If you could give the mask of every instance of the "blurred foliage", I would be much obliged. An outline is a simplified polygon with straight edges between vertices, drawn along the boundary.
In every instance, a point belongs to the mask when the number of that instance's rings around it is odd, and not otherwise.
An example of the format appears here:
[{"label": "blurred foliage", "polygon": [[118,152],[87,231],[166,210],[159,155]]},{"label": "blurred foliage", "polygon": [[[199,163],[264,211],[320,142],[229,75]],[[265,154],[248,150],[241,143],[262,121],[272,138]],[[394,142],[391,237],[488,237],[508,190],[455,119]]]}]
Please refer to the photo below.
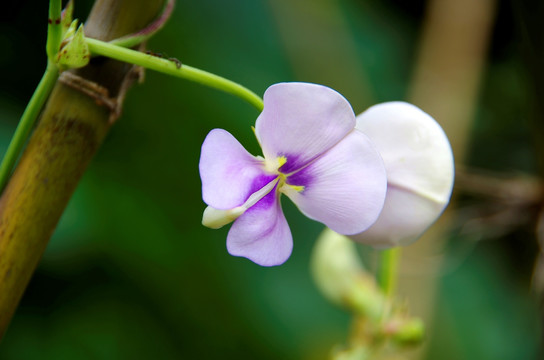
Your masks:
[{"label": "blurred foliage", "polygon": [[[278,268],[262,268],[245,259],[228,256],[224,245],[228,229],[212,230],[200,226],[202,210],[198,165],[200,146],[208,131],[217,127],[227,128],[254,154],[258,148],[250,127],[259,113],[242,101],[217,91],[147,71],[144,85],[136,85],[128,94],[123,113],[82,180],[57,229],[0,348],[0,359],[326,359],[334,345],[345,342],[350,324],[349,316],[325,301],[314,286],[309,273],[309,252],[323,226],[302,217],[290,202],[283,202],[295,241],[294,253],[287,263]],[[530,277],[537,247],[530,230],[521,230],[497,240],[480,243],[461,237],[453,238],[446,254],[446,272],[439,275],[439,292],[427,359],[537,359],[540,333],[538,307],[530,291]],[[314,81],[296,77],[267,0],[194,1],[179,0],[169,25],[147,44],[149,49],[240,82],[261,95],[270,84],[283,81]],[[517,24],[509,1],[500,1],[472,137],[469,165],[500,171],[536,172],[536,156],[531,140],[528,105],[532,77],[525,72]],[[374,99],[358,99],[340,84],[328,84],[347,96],[358,113],[373,101],[401,100],[408,86],[424,14],[425,1],[340,0],[338,5],[356,44],[356,58],[367,75]],[[0,94],[0,152],[4,151],[22,112],[45,67],[46,1],[10,1],[0,16],[1,79]],[[92,5],[91,1],[76,0],[76,16],[83,19]],[[312,46],[331,48],[338,39],[319,38]],[[304,27],[306,12],[293,14]],[[307,8],[321,6],[322,2],[307,1]]]}]

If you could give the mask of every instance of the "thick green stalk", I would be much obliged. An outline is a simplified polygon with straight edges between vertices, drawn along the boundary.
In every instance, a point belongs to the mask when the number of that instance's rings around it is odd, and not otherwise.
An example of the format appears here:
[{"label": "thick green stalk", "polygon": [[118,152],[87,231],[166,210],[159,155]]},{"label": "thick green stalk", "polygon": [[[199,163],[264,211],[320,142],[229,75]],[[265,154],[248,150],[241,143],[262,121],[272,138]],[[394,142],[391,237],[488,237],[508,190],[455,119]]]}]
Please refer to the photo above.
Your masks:
[{"label": "thick green stalk", "polygon": [[[4,334],[27,284],[40,259],[62,213],[80,178],[108,131],[122,101],[132,67],[112,60],[105,60],[81,69],[69,76],[63,74],[54,88],[33,134],[17,166],[0,199],[0,337]],[[107,41],[140,30],[155,18],[162,5],[162,0],[97,0],[86,25],[86,30],[91,36]]]}]

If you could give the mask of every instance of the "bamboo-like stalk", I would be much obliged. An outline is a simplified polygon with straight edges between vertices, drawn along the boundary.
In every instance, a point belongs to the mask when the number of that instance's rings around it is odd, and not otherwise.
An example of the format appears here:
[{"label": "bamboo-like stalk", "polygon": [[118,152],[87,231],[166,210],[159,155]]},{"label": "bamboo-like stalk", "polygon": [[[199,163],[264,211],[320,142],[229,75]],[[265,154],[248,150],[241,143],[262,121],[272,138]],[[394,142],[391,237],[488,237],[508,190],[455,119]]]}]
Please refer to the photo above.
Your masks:
[{"label": "bamboo-like stalk", "polygon": [[[0,338],[3,336],[24,291],[69,200],[89,162],[100,146],[113,121],[117,117],[130,77],[132,66],[111,60],[97,59],[87,67],[75,72],[64,74],[57,83],[45,107],[38,124],[0,200]],[[103,40],[110,40],[138,30],[146,26],[158,14],[163,0],[97,0],[86,24],[86,35]]]}]

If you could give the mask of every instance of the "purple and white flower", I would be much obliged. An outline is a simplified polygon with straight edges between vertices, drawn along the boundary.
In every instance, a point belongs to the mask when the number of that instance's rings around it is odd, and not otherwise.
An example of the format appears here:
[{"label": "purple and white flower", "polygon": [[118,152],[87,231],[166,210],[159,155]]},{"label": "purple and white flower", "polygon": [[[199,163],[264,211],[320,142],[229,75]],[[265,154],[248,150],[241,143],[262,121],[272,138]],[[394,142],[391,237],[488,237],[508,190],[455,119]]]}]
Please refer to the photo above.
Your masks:
[{"label": "purple and white flower", "polygon": [[264,95],[264,109],[256,121],[255,133],[263,151],[264,157],[250,155],[231,134],[221,129],[215,129],[210,132],[203,143],[199,167],[202,183],[203,200],[208,206],[204,213],[203,224],[215,229],[234,221],[227,237],[227,248],[230,254],[245,257],[260,265],[269,266],[282,264],[290,256],[293,244],[290,230],[281,208],[280,197],[282,193],[288,196],[307,217],[321,222],[338,233],[348,235],[361,233],[373,224],[381,212],[385,199],[387,184],[386,171],[381,157],[372,141],[360,131],[355,129],[356,119],[350,104],[337,92],[324,86],[306,83],[281,83],[269,87]]}]

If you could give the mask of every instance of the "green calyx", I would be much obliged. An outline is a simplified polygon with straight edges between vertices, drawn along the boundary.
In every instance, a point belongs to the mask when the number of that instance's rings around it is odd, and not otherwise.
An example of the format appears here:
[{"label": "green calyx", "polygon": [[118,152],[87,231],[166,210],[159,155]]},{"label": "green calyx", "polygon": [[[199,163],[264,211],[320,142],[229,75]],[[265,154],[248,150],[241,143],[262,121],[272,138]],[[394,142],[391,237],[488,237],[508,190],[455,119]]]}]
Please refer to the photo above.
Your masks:
[{"label": "green calyx", "polygon": [[83,25],[81,23],[78,28],[78,20],[74,20],[66,31],[58,53],[55,59],[55,62],[61,71],[72,68],[78,68],[86,66],[90,60],[90,51],[85,38]]}]

